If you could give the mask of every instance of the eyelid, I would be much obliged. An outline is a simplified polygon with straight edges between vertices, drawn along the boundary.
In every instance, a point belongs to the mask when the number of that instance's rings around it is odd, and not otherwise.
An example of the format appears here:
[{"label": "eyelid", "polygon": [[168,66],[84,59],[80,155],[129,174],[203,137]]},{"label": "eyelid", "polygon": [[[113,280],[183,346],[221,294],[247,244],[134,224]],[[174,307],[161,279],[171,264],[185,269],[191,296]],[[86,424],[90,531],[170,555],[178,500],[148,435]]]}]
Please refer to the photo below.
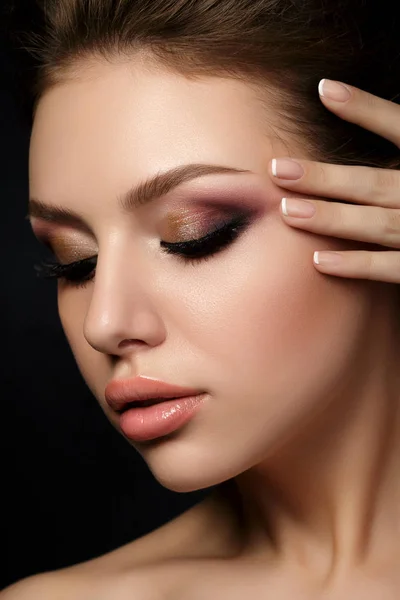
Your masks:
[{"label": "eyelid", "polygon": [[190,260],[190,256],[197,261],[202,256],[206,257],[214,255],[220,250],[229,245],[249,226],[252,219],[250,215],[237,215],[236,218],[227,221],[224,225],[212,230],[200,238],[189,240],[191,241],[173,243],[161,242],[160,245],[166,253],[174,254],[180,256],[184,260]]},{"label": "eyelid", "polygon": [[47,249],[62,262],[64,256],[64,263],[71,263],[75,260],[80,260],[82,256],[91,257],[96,247],[96,242],[81,233],[69,228],[49,227],[32,227],[33,234],[41,245]]},{"label": "eyelid", "polygon": [[[223,215],[220,214],[220,219],[215,219],[210,223],[200,228],[204,233],[196,235],[193,229],[188,229],[188,235],[182,237],[182,235],[176,236],[178,240],[176,244],[180,243],[181,244],[199,242],[213,236],[215,233],[228,226],[233,226],[236,222],[240,222],[249,218],[248,212],[240,211],[242,212],[237,211],[226,213]],[[166,242],[170,245],[174,245],[174,242]]]},{"label": "eyelid", "polygon": [[[223,226],[211,231],[201,238],[194,240],[172,244],[160,241],[160,246],[164,248],[164,252],[172,254],[177,258],[187,264],[195,264],[208,259],[231,245],[248,227],[253,219],[251,215],[237,215],[234,219],[227,222]],[[55,278],[64,280],[76,288],[85,287],[87,282],[91,281],[94,276],[93,268],[97,267],[97,255],[92,257],[64,265],[57,263],[42,263],[34,266],[40,276],[46,278]],[[95,263],[91,269],[87,272],[84,270],[89,266],[91,261]]]},{"label": "eyelid", "polygon": [[216,231],[237,217],[249,214],[251,211],[231,205],[230,206],[217,204],[201,206],[197,209],[193,209],[193,206],[187,205],[167,215],[165,221],[161,226],[159,232],[161,239],[169,243],[199,240],[207,235],[212,231]]}]

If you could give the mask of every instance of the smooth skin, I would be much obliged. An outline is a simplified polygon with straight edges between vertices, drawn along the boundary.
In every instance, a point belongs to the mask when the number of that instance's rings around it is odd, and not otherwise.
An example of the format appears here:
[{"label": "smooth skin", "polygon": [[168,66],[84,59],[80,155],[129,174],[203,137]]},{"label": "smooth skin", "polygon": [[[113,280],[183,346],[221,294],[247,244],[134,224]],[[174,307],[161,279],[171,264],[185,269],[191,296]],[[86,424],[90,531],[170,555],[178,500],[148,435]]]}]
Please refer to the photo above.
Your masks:
[{"label": "smooth skin", "polygon": [[[167,377],[171,351],[162,354],[165,323],[179,325],[193,345],[185,347],[186,337],[178,338],[176,353],[182,349],[188,374],[208,373],[222,409],[211,407],[200,424],[165,448],[139,448],[157,477],[172,489],[196,489],[237,474],[247,512],[241,524],[234,506],[215,495],[154,532],[107,555],[75,567],[27,579],[0,593],[1,600],[47,599],[106,600],[187,600],[261,598],[268,594],[276,600],[354,599],[395,600],[399,584],[399,499],[397,446],[400,427],[389,399],[400,402],[395,367],[399,354],[392,341],[389,316],[390,294],[383,295],[376,329],[377,351],[368,370],[369,393],[362,397],[363,414],[344,405],[323,414],[318,424],[321,439],[296,439],[296,454],[277,448],[276,439],[290,426],[295,413],[302,418],[312,405],[306,396],[286,405],[285,393],[274,409],[249,395],[247,410],[242,411],[243,393],[257,376],[261,385],[277,385],[276,394],[287,382],[273,380],[287,369],[299,386],[318,385],[333,363],[340,366],[341,352],[356,352],[338,327],[357,340],[362,323],[368,324],[369,301],[360,285],[341,285],[337,277],[400,283],[399,172],[326,165],[300,158],[306,174],[297,181],[277,178],[279,159],[286,160],[283,147],[271,142],[264,150],[270,156],[263,169],[260,152],[249,153],[248,141],[256,136],[257,122],[245,109],[252,101],[242,84],[212,82],[198,87],[160,74],[138,73],[142,85],[132,88],[124,72],[100,66],[97,79],[56,90],[44,100],[34,142],[33,192],[44,197],[52,173],[47,200],[80,209],[97,234],[108,262],[97,270],[95,287],[71,291],[60,286],[59,307],[62,321],[80,368],[111,422],[101,392],[114,373],[107,359],[112,356],[121,362],[120,376],[132,375],[133,346],[117,344],[130,330],[147,343],[134,348],[140,365],[159,365],[158,375]],[[148,233],[141,223],[122,221],[110,201],[118,183],[126,184],[138,171],[173,165],[192,152],[201,161],[224,158],[270,178],[270,211],[279,207],[279,189],[285,190],[286,198],[307,197],[318,208],[314,217],[295,220],[280,213],[282,227],[267,214],[230,253],[239,287],[206,306],[222,329],[215,334],[198,304],[198,296],[181,286],[177,305],[152,303],[152,280],[144,276],[140,295],[136,280],[128,281],[121,266],[132,237],[130,227],[134,226],[139,238]],[[398,106],[351,88],[352,98],[343,104],[322,98],[327,108],[389,138],[400,120]],[[367,241],[390,248],[386,253],[346,250],[342,270],[306,264],[315,249],[341,251],[347,245],[340,240]],[[226,370],[240,376],[244,359],[251,375],[243,382],[239,378],[225,394],[202,352],[202,343],[214,353],[211,365],[227,357]],[[224,276],[228,285],[232,283],[222,258],[211,261],[197,283],[207,301]],[[150,251],[141,254],[138,243],[135,267],[152,266],[152,277],[158,277],[157,295],[169,292],[169,281],[161,279]],[[256,437],[275,448],[275,460],[245,472],[265,450]],[[136,136],[119,136],[118,125],[107,116],[118,108],[123,133],[134,123]],[[123,297],[142,311],[142,321],[128,321],[130,303],[115,305]],[[123,98],[134,98],[136,110],[153,110],[151,120],[137,117]],[[173,116],[177,106],[180,128],[164,129],[166,109]],[[95,244],[90,236],[74,234],[89,256]],[[154,108],[149,100],[162,84],[164,106]],[[287,225],[321,235],[321,239],[293,235]],[[264,489],[273,490],[276,482],[283,495],[265,503]],[[295,498],[302,513],[302,526],[298,525],[289,499]],[[112,316],[119,316],[118,331],[105,321],[106,307]],[[358,206],[315,200],[317,196],[356,202]],[[90,174],[102,173],[101,187],[89,187]],[[140,148],[131,164],[132,147],[121,145],[123,137]],[[185,270],[185,277],[194,280],[205,266]],[[224,417],[230,402],[237,412],[226,426]],[[259,278],[262,261],[269,267],[265,281]],[[246,267],[246,285],[239,285],[243,260]],[[275,546],[271,544],[270,517],[275,524]],[[380,493],[376,506],[369,502],[372,491]],[[187,135],[194,122],[199,128],[196,136]],[[269,361],[258,365],[257,357],[264,352]],[[325,359],[325,334],[332,343]],[[301,355],[302,344],[310,338],[309,350]],[[244,329],[241,319],[245,308],[249,317]],[[160,352],[158,363],[149,361],[158,348]],[[147,228],[158,215],[143,218]],[[267,383],[262,380],[262,369],[269,368]],[[218,280],[213,272],[222,260]],[[65,106],[75,107],[67,119]],[[269,331],[276,345],[267,345]],[[368,472],[370,464],[378,469],[377,474]],[[197,141],[204,135],[195,149],[188,140]],[[255,261],[253,280],[248,273]],[[335,277],[320,278],[318,271]],[[186,306],[178,305],[185,293]],[[171,282],[181,275],[174,270]],[[267,239],[265,256],[260,252]],[[220,106],[230,106],[223,114]],[[263,467],[268,466],[267,482]],[[400,136],[390,139],[398,144]]]}]

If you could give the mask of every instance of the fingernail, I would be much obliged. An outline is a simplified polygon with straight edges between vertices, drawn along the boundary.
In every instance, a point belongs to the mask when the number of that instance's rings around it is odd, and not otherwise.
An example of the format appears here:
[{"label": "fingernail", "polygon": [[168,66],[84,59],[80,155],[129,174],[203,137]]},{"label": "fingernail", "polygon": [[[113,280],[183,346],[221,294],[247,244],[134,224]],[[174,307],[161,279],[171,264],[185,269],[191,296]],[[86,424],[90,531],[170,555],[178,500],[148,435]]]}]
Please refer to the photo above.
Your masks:
[{"label": "fingernail", "polygon": [[346,102],[351,97],[351,93],[349,89],[344,85],[338,82],[327,79],[322,79],[319,84],[319,94],[323,97],[325,97],[331,100],[339,102]]},{"label": "fingernail", "polygon": [[285,216],[296,217],[310,217],[314,215],[316,210],[314,204],[307,201],[282,198],[281,204],[282,206],[282,211]]},{"label": "fingernail", "polygon": [[297,162],[293,160],[289,159],[273,159],[271,167],[273,176],[282,179],[292,180],[296,180],[300,178],[304,173],[303,167]]},{"label": "fingernail", "polygon": [[314,262],[318,265],[325,266],[333,266],[337,265],[341,263],[343,259],[342,253],[326,251],[320,252],[322,251],[316,251],[313,258]]}]

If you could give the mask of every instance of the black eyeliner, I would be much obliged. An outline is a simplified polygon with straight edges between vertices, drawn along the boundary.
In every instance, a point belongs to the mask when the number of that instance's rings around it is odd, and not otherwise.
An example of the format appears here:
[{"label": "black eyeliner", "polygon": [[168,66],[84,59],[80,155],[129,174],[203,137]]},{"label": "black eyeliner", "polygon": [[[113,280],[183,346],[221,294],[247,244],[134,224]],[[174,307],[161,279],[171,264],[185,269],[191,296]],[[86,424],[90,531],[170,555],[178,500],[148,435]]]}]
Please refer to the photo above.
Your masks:
[{"label": "black eyeliner", "polygon": [[241,231],[248,223],[250,219],[249,216],[239,215],[233,219],[207,234],[201,238],[184,242],[170,243],[162,241],[160,245],[168,253],[181,255],[182,259],[199,257],[216,253],[220,249],[225,246],[234,241]]},{"label": "black eyeliner", "polygon": [[[195,262],[212,256],[231,244],[240,234],[243,229],[247,227],[251,219],[249,215],[245,215],[241,214],[213,230],[201,238],[194,240],[176,243],[172,243],[161,241],[160,245],[166,253],[177,256],[182,261]],[[94,272],[97,262],[97,255],[64,265],[57,262],[45,261],[34,265],[34,268],[37,272],[38,277],[45,279],[64,279],[69,283],[77,287],[82,285],[94,278]]]}]

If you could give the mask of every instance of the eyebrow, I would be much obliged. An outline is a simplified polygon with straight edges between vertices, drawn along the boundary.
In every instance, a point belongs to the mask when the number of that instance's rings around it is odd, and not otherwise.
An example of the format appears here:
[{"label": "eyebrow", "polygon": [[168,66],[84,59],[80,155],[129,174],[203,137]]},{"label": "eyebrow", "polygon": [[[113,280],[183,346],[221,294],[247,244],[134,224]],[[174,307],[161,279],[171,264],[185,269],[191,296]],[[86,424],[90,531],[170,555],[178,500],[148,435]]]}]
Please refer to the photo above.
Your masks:
[{"label": "eyebrow", "polygon": [[[165,195],[183,183],[202,176],[213,174],[235,174],[248,173],[252,171],[212,164],[185,164],[155,175],[134,186],[118,199],[119,208],[126,213],[130,213],[137,208]],[[61,206],[51,206],[35,198],[30,198],[26,220],[35,217],[50,222],[77,227],[81,229],[88,229],[81,216],[74,211]]]}]

